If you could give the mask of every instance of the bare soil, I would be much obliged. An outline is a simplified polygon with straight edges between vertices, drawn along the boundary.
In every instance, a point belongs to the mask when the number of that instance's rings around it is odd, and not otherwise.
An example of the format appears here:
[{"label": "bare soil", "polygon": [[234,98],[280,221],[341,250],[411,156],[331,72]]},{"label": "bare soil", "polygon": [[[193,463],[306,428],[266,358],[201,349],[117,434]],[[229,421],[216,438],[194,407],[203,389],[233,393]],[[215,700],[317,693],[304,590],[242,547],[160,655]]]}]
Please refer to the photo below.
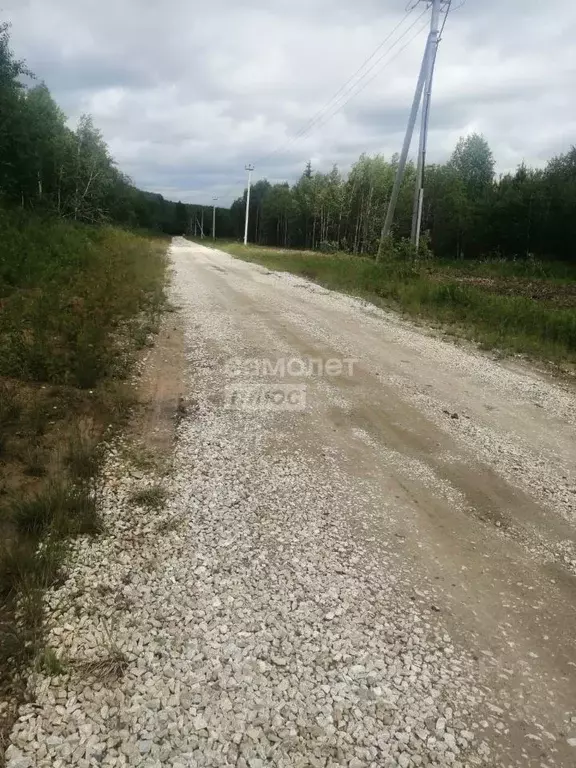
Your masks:
[{"label": "bare soil", "polygon": [[136,393],[139,404],[126,434],[157,466],[169,461],[179,419],[194,405],[185,400],[185,353],[183,329],[177,313],[169,313],[164,316],[160,330],[151,349],[143,362],[141,374],[137,382]]}]

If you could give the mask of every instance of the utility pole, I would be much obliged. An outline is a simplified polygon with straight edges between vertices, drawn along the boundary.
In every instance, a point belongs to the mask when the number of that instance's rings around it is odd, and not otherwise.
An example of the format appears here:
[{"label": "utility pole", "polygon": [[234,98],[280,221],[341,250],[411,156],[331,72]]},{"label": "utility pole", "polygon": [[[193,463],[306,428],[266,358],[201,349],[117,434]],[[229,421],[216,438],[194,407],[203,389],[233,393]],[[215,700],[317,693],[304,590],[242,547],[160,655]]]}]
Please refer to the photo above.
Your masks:
[{"label": "utility pole", "polygon": [[[432,12],[431,31],[434,35],[427,53],[428,60],[427,65],[427,77],[422,108],[420,136],[412,220],[411,241],[417,249],[419,247],[424,197],[424,174],[425,174],[431,100],[433,79],[440,36],[439,28],[441,8],[441,2],[437,8],[433,8]],[[446,15],[450,10],[451,0],[444,3],[446,7]]]},{"label": "utility pole", "polygon": [[248,171],[248,179],[247,198],[246,205],[245,222],[244,245],[247,245],[248,241],[249,214],[252,172],[254,171],[254,167],[251,163],[245,166],[245,170]]},{"label": "utility pole", "polygon": [[211,198],[213,199],[213,220],[212,235],[214,241],[216,238],[216,202],[219,198],[215,196],[215,197]]},{"label": "utility pole", "polygon": [[426,93],[422,107],[422,122],[418,162],[418,167],[412,227],[412,242],[419,240],[419,236],[423,199],[423,178],[427,139],[433,72],[440,35],[440,17],[443,6],[447,14],[452,0],[418,0],[428,4],[432,9],[430,30],[426,45],[412,105],[405,137],[385,220],[382,231],[379,252],[381,258],[384,244],[390,233],[401,186],[405,171],[408,155],[423,94],[426,88]]}]

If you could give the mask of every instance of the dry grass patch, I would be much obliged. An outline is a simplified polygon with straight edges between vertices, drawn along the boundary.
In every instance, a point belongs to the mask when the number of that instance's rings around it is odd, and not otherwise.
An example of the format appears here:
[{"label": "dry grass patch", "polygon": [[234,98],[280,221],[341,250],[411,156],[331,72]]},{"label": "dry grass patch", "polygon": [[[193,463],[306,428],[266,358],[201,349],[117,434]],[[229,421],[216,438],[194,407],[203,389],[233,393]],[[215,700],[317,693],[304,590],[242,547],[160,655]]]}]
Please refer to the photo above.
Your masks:
[{"label": "dry grass patch", "polygon": [[160,510],[164,508],[168,497],[168,492],[162,485],[155,485],[135,491],[130,497],[130,501],[134,504],[151,510]]}]

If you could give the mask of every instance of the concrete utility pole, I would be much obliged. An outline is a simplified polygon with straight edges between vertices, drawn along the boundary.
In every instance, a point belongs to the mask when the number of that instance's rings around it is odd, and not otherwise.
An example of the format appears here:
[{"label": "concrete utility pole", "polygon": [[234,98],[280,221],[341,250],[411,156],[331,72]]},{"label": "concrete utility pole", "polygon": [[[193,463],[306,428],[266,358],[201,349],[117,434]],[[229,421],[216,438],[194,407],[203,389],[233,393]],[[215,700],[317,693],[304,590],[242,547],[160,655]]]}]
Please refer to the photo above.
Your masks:
[{"label": "concrete utility pole", "polygon": [[216,238],[216,201],[220,198],[216,197],[213,197],[213,218],[212,237],[214,241]]},{"label": "concrete utility pole", "polygon": [[401,186],[405,172],[406,164],[422,96],[426,87],[426,92],[422,109],[422,119],[415,200],[412,227],[412,242],[417,243],[419,238],[423,199],[423,180],[424,166],[427,144],[427,137],[432,84],[432,78],[440,34],[440,15],[443,7],[448,11],[452,0],[421,0],[432,7],[431,24],[415,92],[403,146],[399,161],[395,180],[382,232],[379,253],[381,258],[383,246],[390,233]]},{"label": "concrete utility pole", "polygon": [[246,205],[245,222],[244,245],[247,245],[248,241],[249,214],[250,202],[251,184],[252,174],[254,167],[251,163],[245,166],[245,170],[248,171],[248,179],[247,198]]},{"label": "concrete utility pole", "polygon": [[[411,242],[418,248],[420,240],[424,195],[424,179],[428,138],[430,109],[433,79],[440,36],[439,30],[441,7],[442,3],[438,3],[436,8],[433,4],[431,27],[431,38],[427,52],[427,77],[422,108],[420,137],[412,221]],[[443,3],[446,7],[446,14],[449,10],[451,1]]]}]

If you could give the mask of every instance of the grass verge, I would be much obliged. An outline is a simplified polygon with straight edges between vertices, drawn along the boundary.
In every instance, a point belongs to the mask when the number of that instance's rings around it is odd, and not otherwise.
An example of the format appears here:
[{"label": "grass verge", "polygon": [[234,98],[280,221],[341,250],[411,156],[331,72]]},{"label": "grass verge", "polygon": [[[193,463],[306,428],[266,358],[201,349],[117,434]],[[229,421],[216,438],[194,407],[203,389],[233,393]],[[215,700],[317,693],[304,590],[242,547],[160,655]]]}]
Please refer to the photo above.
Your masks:
[{"label": "grass verge", "polygon": [[25,671],[33,665],[54,675],[60,663],[44,645],[44,591],[64,579],[71,537],[98,534],[104,529],[98,514],[99,472],[103,459],[103,441],[126,421],[134,398],[125,380],[140,350],[149,343],[164,308],[167,241],[109,228],[92,228],[0,211],[0,240],[3,249],[0,269],[0,542],[0,766],[3,737],[9,730],[19,701],[25,694]]},{"label": "grass verge", "polygon": [[431,322],[435,322],[456,335],[478,341],[484,348],[497,348],[504,352],[525,354],[536,359],[572,367],[576,361],[576,284],[573,273],[565,270],[559,278],[550,266],[529,265],[495,261],[464,264],[459,271],[457,264],[426,263],[416,268],[400,262],[377,262],[372,259],[342,254],[326,255],[312,252],[276,250],[219,241],[218,247],[236,257],[261,264],[275,270],[286,271],[308,278],[328,288],[361,297],[379,306],[390,307]]}]

